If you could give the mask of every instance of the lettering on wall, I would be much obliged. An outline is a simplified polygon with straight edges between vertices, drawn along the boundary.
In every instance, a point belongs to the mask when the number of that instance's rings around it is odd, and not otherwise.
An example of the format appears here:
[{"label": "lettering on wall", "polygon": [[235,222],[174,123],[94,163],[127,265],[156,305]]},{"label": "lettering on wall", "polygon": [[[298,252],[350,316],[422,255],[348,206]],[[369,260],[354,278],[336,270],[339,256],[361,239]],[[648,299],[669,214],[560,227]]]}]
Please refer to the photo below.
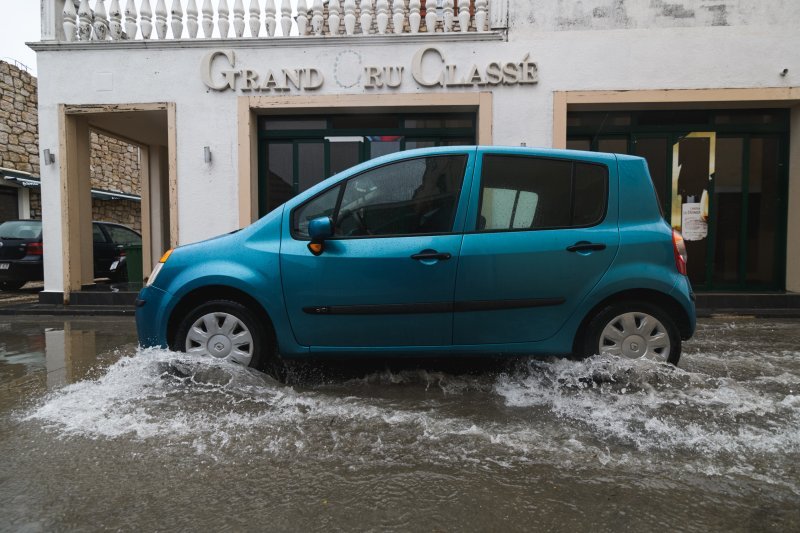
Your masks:
[{"label": "lettering on wall", "polygon": [[[409,65],[398,64],[386,65],[365,64],[360,54],[349,50],[340,53],[334,66],[334,81],[339,87],[348,88],[360,86],[369,91],[398,89],[406,83],[414,83],[418,88],[455,87],[517,86],[538,84],[538,68],[536,63],[530,60],[530,54],[526,54],[520,61],[494,61],[483,64],[464,65],[449,61],[443,51],[436,47],[425,47],[414,54]],[[239,66],[234,50],[218,50],[206,54],[201,61],[201,80],[207,88],[214,91],[269,92],[275,93],[316,91],[324,86],[326,79],[321,69],[315,67],[269,68],[258,70]],[[349,78],[355,81],[342,83],[342,58],[346,59],[347,67],[352,71]]]}]

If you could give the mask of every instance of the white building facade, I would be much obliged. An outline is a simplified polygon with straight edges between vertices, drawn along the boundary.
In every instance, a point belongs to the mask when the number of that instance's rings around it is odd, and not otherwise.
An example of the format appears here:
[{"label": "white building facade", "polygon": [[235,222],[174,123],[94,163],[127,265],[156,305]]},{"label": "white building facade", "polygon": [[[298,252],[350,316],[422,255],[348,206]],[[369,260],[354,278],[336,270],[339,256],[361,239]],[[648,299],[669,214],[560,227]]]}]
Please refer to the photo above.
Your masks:
[{"label": "white building facade", "polygon": [[140,146],[145,274],[164,249],[205,239],[248,224],[286,199],[340,170],[377,155],[417,147],[465,143],[564,147],[638,154],[647,158],[667,219],[689,236],[691,279],[699,290],[800,291],[800,5],[796,0],[733,1],[663,0],[251,0],[42,0],[42,41],[29,44],[37,51],[43,216],[46,254],[44,299],[69,302],[69,294],[91,283],[91,217],[87,210],[88,185],[82,180],[88,132],[96,130]]}]

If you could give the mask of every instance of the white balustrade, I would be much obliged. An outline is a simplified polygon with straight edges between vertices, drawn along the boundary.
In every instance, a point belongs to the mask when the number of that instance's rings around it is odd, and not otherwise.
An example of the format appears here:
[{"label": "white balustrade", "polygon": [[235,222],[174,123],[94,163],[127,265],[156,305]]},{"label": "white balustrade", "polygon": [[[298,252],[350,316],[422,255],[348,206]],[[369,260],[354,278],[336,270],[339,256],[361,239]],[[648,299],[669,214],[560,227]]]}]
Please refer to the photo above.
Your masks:
[{"label": "white balustrade", "polygon": [[389,11],[388,0],[377,0],[376,11],[377,26],[378,34],[384,35],[388,26],[389,16]]},{"label": "white balustrade", "polygon": [[392,9],[392,18],[393,32],[396,34],[402,34],[404,30],[405,14],[406,10],[405,3],[406,0],[393,0]]},{"label": "white balustrade", "polygon": [[231,12],[228,9],[228,0],[219,0],[219,6],[217,6],[217,28],[219,28],[219,36],[223,39],[227,39],[231,26],[230,18],[229,17]]},{"label": "white balustrade", "polygon": [[266,28],[268,37],[273,37],[275,33],[276,25],[276,9],[275,5],[274,0],[267,0],[265,8],[265,28]]},{"label": "white balustrade", "polygon": [[454,0],[443,0],[443,26],[445,32],[451,32],[453,28],[454,14]]},{"label": "white balustrade", "polygon": [[[263,23],[267,38],[274,38],[279,23],[284,37],[313,35],[318,37],[363,34],[406,34],[452,32],[481,32],[502,28],[495,19],[502,18],[495,12],[496,4],[502,4],[503,0],[452,0],[250,0],[232,0],[232,20],[229,0],[171,0],[167,10],[167,0],[107,0],[110,4],[106,10],[106,0],[63,0],[62,22],[65,42],[151,39],[154,28],[157,39],[197,39],[201,27],[203,38],[230,38],[232,25],[234,38],[244,38],[247,27],[251,38],[261,37],[263,4]],[[423,6],[425,10],[424,23],[422,14]]]},{"label": "white balustrade", "polygon": [[203,17],[202,24],[203,34],[205,38],[211,38],[213,34],[214,24],[214,13],[212,4],[212,0],[204,0],[203,6],[201,10]]},{"label": "white balustrade", "polygon": [[339,33],[339,27],[341,19],[341,5],[339,0],[329,0],[328,6],[329,12],[328,21],[328,25],[329,31],[332,36],[337,36]]},{"label": "white balustrade", "polygon": [[244,16],[245,11],[244,10],[243,0],[235,0],[233,10],[234,16],[234,20],[233,24],[234,28],[234,33],[237,38],[242,38],[244,34],[245,27]]},{"label": "white balustrade", "polygon": [[361,0],[360,7],[361,14],[360,15],[360,22],[362,33],[367,36],[370,32],[373,17],[372,6],[372,0]]},{"label": "white balustrade", "polygon": [[409,24],[411,33],[415,34],[419,32],[420,25],[421,21],[421,5],[420,0],[410,0],[409,9]]},{"label": "white balustrade", "polygon": [[478,32],[486,32],[486,25],[488,14],[488,0],[476,0],[475,5],[475,22],[476,28]]},{"label": "white balustrade", "polygon": [[252,37],[258,37],[260,32],[261,26],[261,13],[259,4],[258,0],[251,0],[249,8],[249,22],[250,32]]},{"label": "white balustrade", "polygon": [[282,37],[289,37],[292,25],[292,8],[290,0],[282,0],[281,11],[281,17]]},{"label": "white balustrade", "polygon": [[119,3],[119,0],[112,0],[109,9],[109,32],[112,40],[119,40],[123,38],[122,15]]},{"label": "white balustrade", "polygon": [[190,40],[191,39],[195,39],[197,36],[199,27],[198,20],[199,13],[197,7],[196,0],[189,0],[187,7],[186,13],[187,17],[187,27]]},{"label": "white balustrade", "polygon": [[461,32],[466,32],[469,30],[470,18],[469,8],[470,6],[470,0],[458,0],[458,12],[459,28]]},{"label": "white balustrade", "polygon": [[107,39],[109,31],[109,23],[105,6],[105,0],[97,0],[94,12],[94,22],[93,26],[95,35],[95,39],[103,41]]},{"label": "white balustrade", "polygon": [[65,35],[66,42],[71,42],[75,41],[77,37],[78,19],[78,15],[72,0],[66,0],[63,12],[63,28]]},{"label": "white balustrade", "polygon": [[[125,11],[125,30],[126,38],[130,40],[136,39],[138,29],[137,22],[137,12],[136,5],[134,0],[127,0]],[[71,2],[68,0],[67,4]]]},{"label": "white balustrade", "polygon": [[170,24],[172,31],[173,39],[179,39],[182,37],[183,29],[183,12],[180,0],[173,0],[170,12]]},{"label": "white balustrade", "polygon": [[140,27],[143,39],[150,39],[152,32],[153,28],[152,21],[152,11],[149,0],[142,0],[142,6],[140,10],[140,14],[141,20]]},{"label": "white balustrade", "polygon": [[313,0],[312,11],[312,27],[314,35],[321,36],[323,31],[324,21],[324,9],[322,0]]},{"label": "white balustrade", "polygon": [[93,13],[88,0],[81,0],[78,12],[78,36],[80,41],[89,41],[92,36],[92,29]]},{"label": "white balustrade", "polygon": [[432,33],[436,31],[438,17],[437,13],[437,9],[436,0],[426,0],[425,6],[426,10],[425,20],[426,22],[426,32]]},{"label": "white balustrade", "polygon": [[165,0],[158,0],[155,10],[155,17],[156,21],[155,25],[156,31],[158,38],[162,40],[166,39],[167,31],[167,11],[165,3]]},{"label": "white balustrade", "polygon": [[296,20],[297,24],[298,32],[300,36],[304,36],[307,34],[308,18],[308,11],[307,7],[306,0],[297,0],[297,13]]},{"label": "white balustrade", "polygon": [[345,18],[345,30],[347,35],[353,35],[355,31],[356,17],[356,0],[345,0],[344,4]]}]

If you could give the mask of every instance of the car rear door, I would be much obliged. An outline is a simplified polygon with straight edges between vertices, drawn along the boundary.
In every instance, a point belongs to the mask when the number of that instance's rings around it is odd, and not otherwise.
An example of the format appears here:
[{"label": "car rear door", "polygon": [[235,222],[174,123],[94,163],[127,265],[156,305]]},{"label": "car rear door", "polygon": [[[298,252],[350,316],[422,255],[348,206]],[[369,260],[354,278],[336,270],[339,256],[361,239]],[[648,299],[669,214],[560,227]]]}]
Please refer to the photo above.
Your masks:
[{"label": "car rear door", "polygon": [[[297,343],[321,350],[332,347],[365,348],[415,346],[448,347],[452,340],[452,303],[463,224],[466,213],[469,187],[475,150],[450,150],[446,153],[391,162],[353,177],[285,213],[281,250],[281,274],[287,310]],[[309,250],[306,228],[309,221],[320,216],[332,216],[336,235],[325,242],[324,253],[315,257]]]},{"label": "car rear door", "polygon": [[480,151],[472,190],[472,202],[466,225],[474,230],[466,232],[460,253],[455,292],[454,345],[523,343],[543,340],[555,334],[608,269],[617,251],[619,242],[617,208],[617,170],[615,156],[603,155],[566,160],[563,152],[545,152],[541,155],[523,155],[509,151]]}]

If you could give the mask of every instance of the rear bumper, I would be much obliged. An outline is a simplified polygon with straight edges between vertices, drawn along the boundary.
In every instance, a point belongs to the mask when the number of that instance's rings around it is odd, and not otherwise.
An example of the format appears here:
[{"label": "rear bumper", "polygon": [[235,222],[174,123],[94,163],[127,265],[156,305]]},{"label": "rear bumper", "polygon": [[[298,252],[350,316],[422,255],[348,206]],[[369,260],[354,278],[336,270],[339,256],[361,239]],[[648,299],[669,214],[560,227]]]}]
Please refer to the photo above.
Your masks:
[{"label": "rear bumper", "polygon": [[15,260],[10,260],[0,259],[0,282],[7,281],[39,281],[43,280],[43,264],[41,259],[35,260],[27,260],[23,259]]},{"label": "rear bumper", "polygon": [[681,336],[683,340],[688,340],[693,336],[696,329],[696,317],[695,296],[688,277],[681,275],[672,290],[670,294],[684,308],[687,318],[687,322],[680,329]]}]

